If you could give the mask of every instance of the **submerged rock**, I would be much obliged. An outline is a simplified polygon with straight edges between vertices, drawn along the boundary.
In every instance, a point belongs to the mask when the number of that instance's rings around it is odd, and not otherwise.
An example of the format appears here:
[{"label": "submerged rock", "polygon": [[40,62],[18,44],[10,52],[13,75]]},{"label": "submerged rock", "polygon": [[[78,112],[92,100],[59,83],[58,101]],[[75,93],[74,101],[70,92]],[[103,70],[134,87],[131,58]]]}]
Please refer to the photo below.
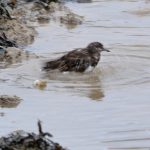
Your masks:
[{"label": "submerged rock", "polygon": [[13,132],[6,137],[1,137],[0,140],[0,150],[67,150],[61,146],[57,143],[53,142],[50,138],[53,136],[49,133],[43,133],[41,125],[41,123],[40,121],[38,122],[39,134],[33,133],[29,133],[22,130],[20,130]]},{"label": "submerged rock", "polygon": [[10,108],[18,106],[19,102],[20,103],[21,100],[22,99],[17,96],[12,96],[4,95],[0,95],[0,107],[3,107]]},{"label": "submerged rock", "polygon": [[25,51],[21,49],[13,47],[3,48],[5,47],[0,47],[0,68],[5,68],[15,63],[19,63],[23,61],[23,60],[27,60],[33,58],[38,58],[38,56],[34,55],[36,54],[30,53],[27,51]]},{"label": "submerged rock", "polygon": [[31,58],[36,58],[38,57],[34,54],[30,53],[27,51],[25,51],[21,49],[13,47],[8,47],[8,49],[7,47],[1,55],[0,53],[0,61],[3,62],[10,64],[18,62],[22,62],[20,61],[25,60]]}]

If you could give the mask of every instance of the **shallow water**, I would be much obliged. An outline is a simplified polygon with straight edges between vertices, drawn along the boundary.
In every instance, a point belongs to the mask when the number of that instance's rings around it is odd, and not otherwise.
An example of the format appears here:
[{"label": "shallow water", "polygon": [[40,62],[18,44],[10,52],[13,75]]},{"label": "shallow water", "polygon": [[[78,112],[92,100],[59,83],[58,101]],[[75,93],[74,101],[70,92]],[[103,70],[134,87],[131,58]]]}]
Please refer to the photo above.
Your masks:
[{"label": "shallow water", "polygon": [[[28,131],[37,131],[36,123],[38,119],[42,120],[44,130],[50,132],[54,135],[54,139],[63,145],[73,150],[101,150],[105,149],[112,150],[150,150],[150,122],[149,118],[150,114],[150,44],[149,40],[150,32],[150,2],[145,0],[131,0],[125,1],[113,0],[109,1],[103,0],[98,0],[91,3],[76,3],[68,2],[67,5],[76,13],[84,16],[84,23],[73,28],[57,25],[51,21],[49,24],[43,24],[36,28],[39,33],[37,38],[33,44],[26,48],[31,51],[39,54],[44,57],[15,65],[8,69],[0,70],[0,94],[15,94],[24,100],[15,108],[0,108],[0,135],[4,135],[14,130],[21,129]],[[92,41],[101,41],[107,48],[111,50],[111,53],[103,53],[101,60],[97,68],[93,72],[84,74],[77,74],[73,73],[69,74],[52,73],[48,75],[40,71],[40,67],[45,59],[54,58],[63,54],[62,52],[71,50],[78,47],[84,47]],[[42,90],[35,88],[32,83],[37,79],[42,79],[47,81],[47,87]]]}]

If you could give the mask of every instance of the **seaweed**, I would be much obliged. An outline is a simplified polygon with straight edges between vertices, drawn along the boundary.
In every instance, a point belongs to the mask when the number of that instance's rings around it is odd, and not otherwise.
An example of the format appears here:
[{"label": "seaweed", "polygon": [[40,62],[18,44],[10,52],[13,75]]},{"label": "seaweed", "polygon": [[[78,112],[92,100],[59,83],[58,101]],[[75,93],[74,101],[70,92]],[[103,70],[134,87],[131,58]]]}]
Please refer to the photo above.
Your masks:
[{"label": "seaweed", "polygon": [[20,130],[13,132],[6,137],[1,137],[0,140],[0,150],[67,150],[61,146],[57,143],[53,142],[50,138],[53,136],[51,134],[47,132],[43,132],[42,128],[41,121],[38,121],[37,125],[38,125],[39,134],[31,133],[26,132],[22,130]]}]

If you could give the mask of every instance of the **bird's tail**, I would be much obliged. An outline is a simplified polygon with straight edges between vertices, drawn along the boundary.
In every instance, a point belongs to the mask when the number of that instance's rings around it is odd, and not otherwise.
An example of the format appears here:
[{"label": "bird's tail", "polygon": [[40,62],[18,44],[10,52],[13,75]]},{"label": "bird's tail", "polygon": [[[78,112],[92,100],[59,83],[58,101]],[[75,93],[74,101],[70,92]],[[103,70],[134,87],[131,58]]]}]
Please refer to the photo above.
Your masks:
[{"label": "bird's tail", "polygon": [[49,61],[44,63],[42,70],[47,71],[51,70],[58,69],[60,65],[60,61],[58,60],[52,60],[54,61]]}]

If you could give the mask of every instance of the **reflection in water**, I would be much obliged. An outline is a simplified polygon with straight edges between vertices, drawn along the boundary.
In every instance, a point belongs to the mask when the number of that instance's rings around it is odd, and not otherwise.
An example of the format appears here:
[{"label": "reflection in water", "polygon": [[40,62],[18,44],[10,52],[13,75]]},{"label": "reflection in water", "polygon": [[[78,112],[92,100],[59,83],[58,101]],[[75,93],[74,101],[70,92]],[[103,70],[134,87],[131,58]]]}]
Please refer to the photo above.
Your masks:
[{"label": "reflection in water", "polygon": [[73,24],[65,23],[67,24],[63,24],[60,26],[64,26],[69,30],[74,29],[79,25]]},{"label": "reflection in water", "polygon": [[[106,144],[109,148],[111,150],[117,150],[115,149],[120,150],[148,150],[150,149],[149,140],[150,140],[149,136],[149,132],[150,130],[148,129],[133,129],[129,130],[119,131],[108,133],[108,135],[107,140],[105,140],[103,141],[104,145]],[[129,134],[130,132],[130,136]],[[143,143],[144,142],[146,143]]]},{"label": "reflection in water", "polygon": [[4,112],[0,112],[0,117],[4,117],[5,115],[5,113]]},{"label": "reflection in water", "polygon": [[17,103],[1,103],[0,101],[0,107],[3,108],[16,108],[19,104],[21,102]]},{"label": "reflection in water", "polygon": [[96,88],[98,89],[91,89],[91,91],[89,91],[89,93],[88,97],[92,99],[93,100],[101,100],[104,96],[104,95],[100,88]]},{"label": "reflection in water", "polygon": [[38,17],[40,18],[36,18],[38,19],[38,23],[42,25],[45,24],[49,23],[50,19],[51,18],[45,17],[46,18],[42,17]]},{"label": "reflection in water", "polygon": [[[76,95],[84,96],[88,97],[93,100],[102,100],[102,99],[104,96],[104,94],[101,86],[101,82],[99,76],[100,76],[98,72],[94,71],[96,72],[84,73],[86,74],[78,73],[70,73],[66,74],[58,73],[45,73],[43,77],[43,78],[47,78],[49,81],[49,85],[54,87],[52,88],[55,89],[55,91],[61,91],[70,92],[71,95]],[[53,87],[49,87],[51,88]]]},{"label": "reflection in water", "polygon": [[77,0],[78,3],[91,3],[93,1],[91,0]]},{"label": "reflection in water", "polygon": [[148,4],[149,3],[150,3],[150,1],[149,0],[145,0],[145,3],[147,3],[147,5],[144,5],[144,7],[139,7],[138,9],[129,11],[130,13],[136,15],[140,17],[143,17],[150,16],[150,8]]},{"label": "reflection in water", "polygon": [[133,11],[131,13],[141,17],[150,16],[150,8],[144,8],[144,9]]}]

